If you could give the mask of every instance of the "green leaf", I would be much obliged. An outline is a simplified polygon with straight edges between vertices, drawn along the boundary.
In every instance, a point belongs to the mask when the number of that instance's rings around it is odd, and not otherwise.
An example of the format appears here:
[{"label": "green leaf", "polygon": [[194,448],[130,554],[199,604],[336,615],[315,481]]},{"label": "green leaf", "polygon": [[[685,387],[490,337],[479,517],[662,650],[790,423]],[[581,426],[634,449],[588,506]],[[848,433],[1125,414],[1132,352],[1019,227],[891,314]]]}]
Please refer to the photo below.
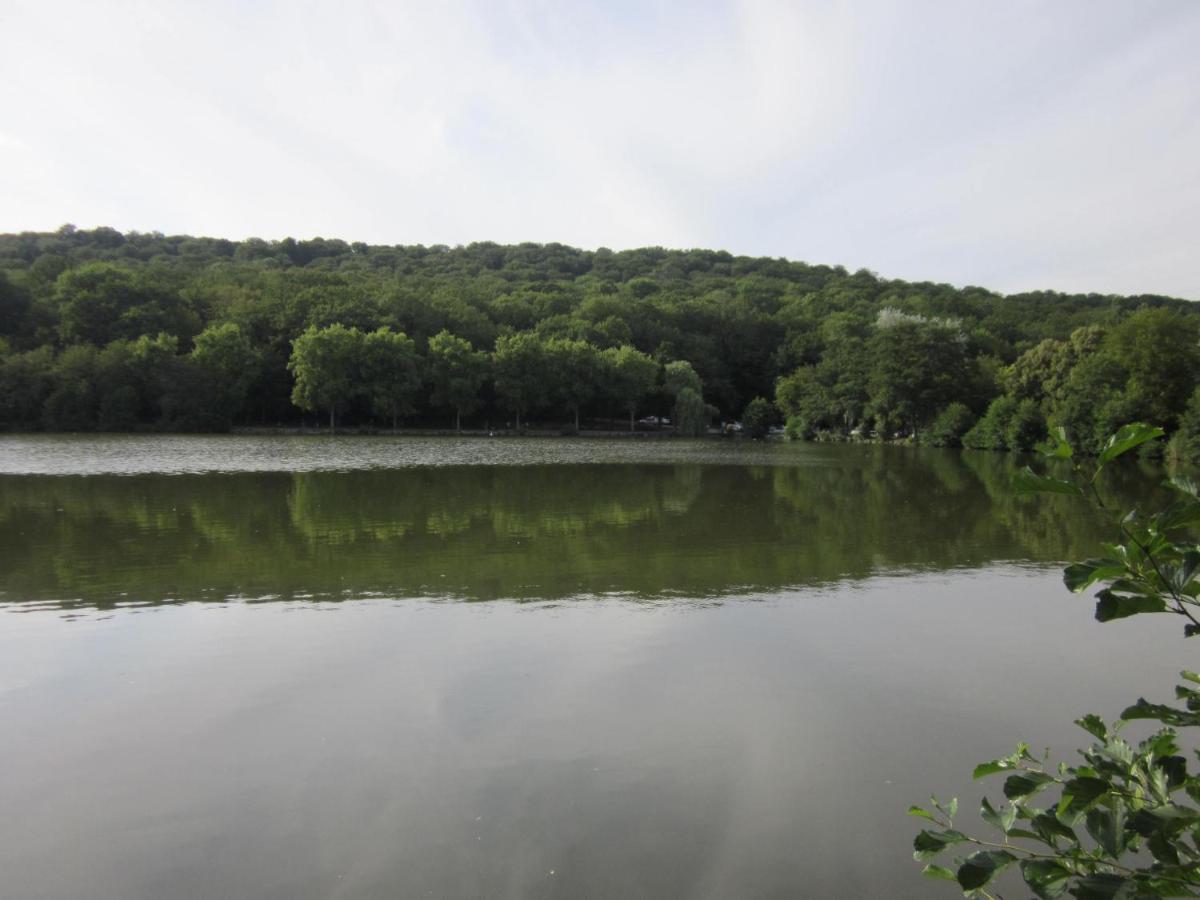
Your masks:
[{"label": "green leaf", "polygon": [[1064,786],[1057,810],[1056,815],[1061,823],[1074,827],[1083,817],[1089,808],[1109,791],[1110,783],[1098,778],[1085,776],[1070,780]]},{"label": "green leaf", "polygon": [[1200,520],[1200,504],[1189,497],[1172,504],[1153,519],[1158,529],[1165,532],[1196,525]]},{"label": "green leaf", "polygon": [[1065,568],[1063,579],[1065,584],[1072,592],[1079,593],[1099,581],[1108,581],[1126,575],[1126,568],[1116,560],[1108,559],[1089,559],[1082,562],[1073,563]]},{"label": "green leaf", "polygon": [[1085,826],[1088,833],[1111,859],[1118,859],[1124,850],[1124,829],[1125,821],[1123,805],[1116,805],[1113,809],[1093,808],[1086,813]]},{"label": "green leaf", "polygon": [[974,890],[986,886],[996,874],[1015,861],[1016,857],[1007,851],[999,850],[988,850],[977,852],[965,860],[957,871],[957,881],[964,890]]},{"label": "green leaf", "polygon": [[1004,759],[998,759],[986,763],[982,763],[976,766],[971,777],[976,780],[1003,771],[1013,768],[1014,764],[1010,760]]},{"label": "green leaf", "polygon": [[1078,844],[1078,838],[1072,829],[1058,819],[1054,809],[1034,817],[1031,823],[1033,828],[1040,834],[1047,843],[1053,843],[1053,838],[1061,838]]},{"label": "green leaf", "polygon": [[1175,490],[1192,498],[1200,500],[1200,483],[1189,476],[1172,476],[1168,481],[1167,485]]},{"label": "green leaf", "polygon": [[1014,492],[1018,494],[1041,493],[1055,493],[1082,496],[1083,491],[1080,486],[1072,482],[1047,476],[1038,475],[1027,466],[1013,475],[1012,483]]},{"label": "green leaf", "polygon": [[1020,863],[1021,873],[1026,883],[1038,897],[1044,900],[1054,900],[1065,895],[1071,873],[1058,862],[1051,860],[1025,860]]},{"label": "green leaf", "polygon": [[1159,613],[1167,611],[1167,604],[1163,597],[1156,595],[1130,596],[1116,593],[1110,588],[1097,593],[1098,599],[1095,610],[1095,619],[1101,623],[1144,613]]},{"label": "green leaf", "polygon": [[1016,808],[1011,806],[1007,809],[997,811],[986,797],[981,800],[980,815],[982,819],[1001,831],[1007,834],[1012,827],[1016,817]]},{"label": "green leaf", "polygon": [[1121,720],[1128,721],[1143,719],[1150,719],[1159,721],[1167,725],[1178,727],[1193,727],[1200,726],[1200,712],[1182,710],[1160,704],[1151,704],[1143,698],[1139,698],[1136,704],[1125,709],[1121,714]]},{"label": "green leaf", "polygon": [[1011,800],[1027,797],[1037,792],[1054,781],[1053,777],[1044,773],[1032,772],[1010,775],[1005,781],[1003,791],[1006,797]]},{"label": "green leaf", "polygon": [[933,815],[922,807],[914,805],[911,805],[908,809],[908,815],[920,817],[931,820],[934,819]]},{"label": "green leaf", "polygon": [[1094,714],[1087,714],[1079,719],[1075,720],[1075,724],[1102,741],[1108,740],[1108,728],[1100,717]]},{"label": "green leaf", "polygon": [[960,832],[953,830],[937,831],[923,830],[914,837],[914,858],[925,861],[948,847],[966,840],[966,836]]},{"label": "green leaf", "polygon": [[956,877],[953,871],[947,868],[933,864],[927,864],[922,870],[922,874],[927,877],[950,881],[956,881]]},{"label": "green leaf", "polygon": [[1109,438],[1099,457],[1099,462],[1102,466],[1142,444],[1160,437],[1165,433],[1162,428],[1149,426],[1141,423],[1134,423],[1121,428]]},{"label": "green leaf", "polygon": [[1067,439],[1065,427],[1059,426],[1053,430],[1048,440],[1035,446],[1035,450],[1048,458],[1069,459],[1073,456],[1073,448]]},{"label": "green leaf", "polygon": [[1093,874],[1078,880],[1075,885],[1074,896],[1080,900],[1114,900],[1125,885],[1127,880],[1120,876],[1109,874]]}]

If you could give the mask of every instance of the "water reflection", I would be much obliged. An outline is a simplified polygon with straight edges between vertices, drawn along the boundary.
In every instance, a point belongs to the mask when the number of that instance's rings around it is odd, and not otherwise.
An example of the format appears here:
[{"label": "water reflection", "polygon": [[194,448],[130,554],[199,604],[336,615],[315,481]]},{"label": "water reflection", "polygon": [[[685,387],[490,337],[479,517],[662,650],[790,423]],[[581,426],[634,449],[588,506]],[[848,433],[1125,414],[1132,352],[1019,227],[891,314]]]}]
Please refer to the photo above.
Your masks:
[{"label": "water reflection", "polygon": [[[461,599],[551,599],[601,594],[708,597],[857,578],[883,571],[976,567],[997,561],[1048,562],[1085,554],[1111,532],[1102,517],[1070,498],[1017,499],[1008,486],[1016,460],[999,454],[963,454],[866,447],[814,454],[807,465],[624,464],[428,467],[388,470],[182,475],[0,476],[0,603],[97,606],[243,598],[439,596]],[[1145,495],[1157,480],[1154,472],[1126,466],[1108,487],[1119,496]]]}]

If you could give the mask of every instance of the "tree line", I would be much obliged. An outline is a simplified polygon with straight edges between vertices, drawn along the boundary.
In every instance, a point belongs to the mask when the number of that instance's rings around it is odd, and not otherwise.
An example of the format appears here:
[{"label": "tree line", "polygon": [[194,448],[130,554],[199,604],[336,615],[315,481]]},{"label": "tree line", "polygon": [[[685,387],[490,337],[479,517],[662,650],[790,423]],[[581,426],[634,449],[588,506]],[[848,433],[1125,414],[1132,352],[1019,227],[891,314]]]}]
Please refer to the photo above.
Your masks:
[{"label": "tree line", "polygon": [[785,420],[793,436],[821,439],[906,435],[934,443],[1000,448],[1028,447],[1051,424],[1067,424],[1084,447],[1125,421],[1146,420],[1176,431],[1179,452],[1200,451],[1196,309],[1186,301],[1151,295],[1127,297],[1036,292],[1004,296],[981,288],[883,279],[868,271],[704,250],[584,251],[560,245],[379,246],[333,240],[235,241],[64,226],[59,231],[0,235],[0,427],[11,429],[222,430],[237,425],[290,425],[314,414],[348,425],[527,423],[531,418],[575,428],[589,418],[657,414],[700,432],[712,417],[743,418],[758,431]]}]

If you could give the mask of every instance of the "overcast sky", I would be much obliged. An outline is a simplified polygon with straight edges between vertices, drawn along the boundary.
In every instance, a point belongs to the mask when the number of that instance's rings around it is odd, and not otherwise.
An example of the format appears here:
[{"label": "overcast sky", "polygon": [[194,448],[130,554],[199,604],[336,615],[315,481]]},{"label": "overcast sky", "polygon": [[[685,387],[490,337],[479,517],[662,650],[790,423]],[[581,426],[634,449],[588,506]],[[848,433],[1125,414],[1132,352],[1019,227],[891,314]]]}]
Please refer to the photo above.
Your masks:
[{"label": "overcast sky", "polygon": [[884,276],[982,285],[1007,292],[1037,288],[1128,293],[1155,292],[1200,299],[1200,0],[855,0],[851,2],[465,2],[70,2],[3,0],[0,4],[0,231],[48,230],[65,223],[229,237],[323,236],[382,243],[561,242],[583,247],[704,247],[872,269]]}]

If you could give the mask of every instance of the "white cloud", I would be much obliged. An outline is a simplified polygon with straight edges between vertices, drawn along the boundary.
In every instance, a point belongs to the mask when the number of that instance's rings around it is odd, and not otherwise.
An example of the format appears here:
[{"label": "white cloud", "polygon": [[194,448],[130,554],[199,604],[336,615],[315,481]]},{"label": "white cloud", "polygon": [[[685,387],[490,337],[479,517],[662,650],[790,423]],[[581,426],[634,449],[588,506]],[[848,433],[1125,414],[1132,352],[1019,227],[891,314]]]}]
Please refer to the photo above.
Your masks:
[{"label": "white cloud", "polygon": [[1043,287],[1129,292],[1158,291],[1200,298],[1200,276],[1192,260],[1200,198],[1200,5],[1181,0],[1142,4],[1107,3],[789,2],[559,4],[546,2],[204,4],[17,2],[0,11],[0,101],[7,113],[0,145],[0,229],[51,228],[63,223],[240,236],[322,235],[384,242],[559,241],[585,246],[706,246],[872,268],[891,276],[978,283],[1009,290]]}]

